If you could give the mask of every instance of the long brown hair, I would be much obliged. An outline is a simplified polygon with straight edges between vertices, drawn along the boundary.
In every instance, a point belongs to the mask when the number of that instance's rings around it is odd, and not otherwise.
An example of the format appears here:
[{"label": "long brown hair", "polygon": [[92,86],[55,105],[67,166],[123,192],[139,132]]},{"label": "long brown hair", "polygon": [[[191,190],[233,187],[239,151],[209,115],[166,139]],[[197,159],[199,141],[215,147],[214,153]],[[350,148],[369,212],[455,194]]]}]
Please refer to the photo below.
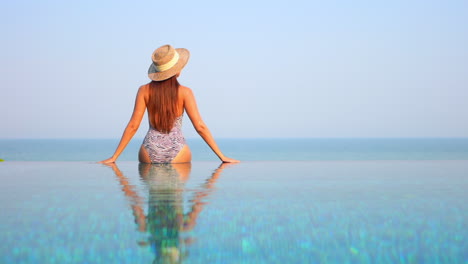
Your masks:
[{"label": "long brown hair", "polygon": [[180,84],[178,82],[176,76],[170,78],[162,81],[153,81],[149,83],[150,90],[149,95],[148,107],[149,119],[151,126],[161,132],[165,133],[169,133],[173,127],[176,118],[178,113],[178,92]]}]

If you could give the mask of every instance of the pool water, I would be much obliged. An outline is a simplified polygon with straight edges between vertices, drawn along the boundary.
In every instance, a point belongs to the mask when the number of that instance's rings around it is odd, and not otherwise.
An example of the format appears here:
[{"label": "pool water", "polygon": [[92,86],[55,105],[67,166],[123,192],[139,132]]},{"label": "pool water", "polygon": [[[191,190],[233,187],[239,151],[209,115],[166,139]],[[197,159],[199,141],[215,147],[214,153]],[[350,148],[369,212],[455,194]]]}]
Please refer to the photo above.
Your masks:
[{"label": "pool water", "polygon": [[222,165],[216,162],[194,162],[190,165],[141,165],[136,162],[119,162],[115,167],[86,162],[0,162],[0,211],[0,263],[468,263],[467,227],[468,205],[468,161],[402,161],[388,160],[384,161],[261,161]]}]

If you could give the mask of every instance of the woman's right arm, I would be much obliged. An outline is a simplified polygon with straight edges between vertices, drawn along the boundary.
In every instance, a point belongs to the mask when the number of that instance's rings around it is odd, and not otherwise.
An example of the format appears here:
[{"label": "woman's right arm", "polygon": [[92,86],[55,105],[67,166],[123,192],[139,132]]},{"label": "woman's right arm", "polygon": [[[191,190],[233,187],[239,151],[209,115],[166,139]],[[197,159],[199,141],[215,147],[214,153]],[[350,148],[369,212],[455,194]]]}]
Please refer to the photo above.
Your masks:
[{"label": "woman's right arm", "polygon": [[191,89],[187,87],[183,87],[184,97],[184,107],[194,127],[197,132],[219,158],[223,162],[238,162],[240,161],[224,156],[224,155],[219,148],[206,124],[204,123],[198,110],[195,98]]}]

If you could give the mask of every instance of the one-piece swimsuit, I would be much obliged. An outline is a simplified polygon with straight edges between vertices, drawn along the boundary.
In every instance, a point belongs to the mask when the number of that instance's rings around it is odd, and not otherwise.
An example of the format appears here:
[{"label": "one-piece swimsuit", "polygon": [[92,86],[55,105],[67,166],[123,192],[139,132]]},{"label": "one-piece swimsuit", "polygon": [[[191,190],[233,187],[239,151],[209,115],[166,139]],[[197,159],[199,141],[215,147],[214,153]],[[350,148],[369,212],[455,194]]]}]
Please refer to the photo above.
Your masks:
[{"label": "one-piece swimsuit", "polygon": [[186,143],[185,139],[182,132],[182,115],[177,117],[173,127],[169,133],[163,133],[157,130],[150,125],[150,127],[143,141],[143,146],[146,150],[149,156],[152,163],[170,163],[177,155]]}]

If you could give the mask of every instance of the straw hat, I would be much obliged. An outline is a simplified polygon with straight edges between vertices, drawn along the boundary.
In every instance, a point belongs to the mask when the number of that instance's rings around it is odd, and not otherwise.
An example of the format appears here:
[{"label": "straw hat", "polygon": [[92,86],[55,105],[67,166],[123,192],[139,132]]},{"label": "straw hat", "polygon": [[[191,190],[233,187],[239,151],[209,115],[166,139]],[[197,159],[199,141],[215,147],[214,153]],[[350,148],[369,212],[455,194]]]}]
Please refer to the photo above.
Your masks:
[{"label": "straw hat", "polygon": [[148,75],[150,79],[156,81],[160,81],[165,80],[175,75],[181,71],[187,63],[190,56],[189,50],[183,48],[179,48],[175,49],[170,45],[164,45],[155,50],[152,55],[152,59],[153,63],[149,66]]}]

